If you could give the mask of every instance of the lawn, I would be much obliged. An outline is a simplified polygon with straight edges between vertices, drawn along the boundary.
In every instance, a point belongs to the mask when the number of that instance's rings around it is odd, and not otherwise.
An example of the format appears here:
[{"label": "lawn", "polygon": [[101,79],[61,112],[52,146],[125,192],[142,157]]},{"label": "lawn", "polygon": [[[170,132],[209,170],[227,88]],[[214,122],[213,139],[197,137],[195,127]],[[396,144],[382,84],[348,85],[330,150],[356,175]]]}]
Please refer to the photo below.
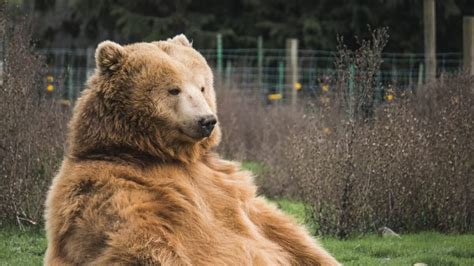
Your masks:
[{"label": "lawn", "polygon": [[24,232],[15,227],[0,227],[0,265],[16,265],[20,266],[37,265],[42,265],[44,252],[45,252],[47,244],[44,232],[36,229],[26,229]]},{"label": "lawn", "polygon": [[[441,265],[445,266],[454,265],[467,265],[474,266],[474,234],[458,235],[450,235],[433,232],[423,232],[423,233],[403,235],[399,238],[383,238],[376,235],[367,235],[343,241],[332,238],[327,238],[319,239],[319,242],[345,265],[411,265],[422,262],[431,265]],[[277,200],[273,202],[287,213],[293,215],[299,223],[305,223],[305,208],[303,203],[289,200]],[[310,232],[314,228],[310,221],[307,225]]]},{"label": "lawn", "polygon": [[[448,235],[431,232],[426,232],[417,234],[402,235],[401,239],[395,238],[384,238],[374,235],[369,235],[344,241],[331,238],[320,239],[321,243],[345,265],[412,265],[420,261],[429,265],[474,265],[474,235]],[[0,231],[0,265],[41,265],[46,246],[46,240],[42,231],[30,229],[22,231],[14,227],[2,227]],[[299,222],[304,223],[304,207],[302,203],[286,200],[279,200],[275,203],[286,212],[294,216]]]},{"label": "lawn", "polygon": [[345,265],[411,265],[422,262],[430,266],[439,265],[447,266],[452,265],[474,265],[474,235],[447,235],[430,232],[416,234],[402,235],[402,239],[393,238],[387,239],[372,235],[354,239],[347,241],[341,241],[334,239],[325,239],[320,242]]}]

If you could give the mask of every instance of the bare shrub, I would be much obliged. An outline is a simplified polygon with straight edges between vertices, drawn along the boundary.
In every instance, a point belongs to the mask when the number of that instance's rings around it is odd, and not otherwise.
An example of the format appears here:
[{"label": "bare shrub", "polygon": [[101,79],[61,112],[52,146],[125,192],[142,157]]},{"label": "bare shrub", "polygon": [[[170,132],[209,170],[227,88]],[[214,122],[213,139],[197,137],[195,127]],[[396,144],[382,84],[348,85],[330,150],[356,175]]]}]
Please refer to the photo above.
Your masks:
[{"label": "bare shrub", "polygon": [[5,11],[0,10],[0,16],[3,40],[3,50],[2,61],[3,65],[2,82],[0,86],[1,93],[0,110],[2,114],[0,130],[0,174],[2,182],[0,182],[0,224],[15,222],[20,226],[24,224],[35,224],[42,221],[43,206],[47,188],[63,154],[63,144],[65,140],[66,120],[69,112],[62,109],[53,95],[46,95],[46,86],[43,59],[32,52],[31,39],[24,19],[9,17]]},{"label": "bare shrub", "polygon": [[[473,98],[470,78],[460,76],[448,78],[449,84],[453,85],[453,90],[447,93],[444,84],[436,84],[425,87],[421,97],[413,96],[405,101],[377,109],[372,123],[358,123],[351,127],[343,123],[333,129],[332,134],[324,138],[324,141],[313,140],[305,144],[299,144],[299,149],[307,149],[305,160],[292,160],[293,156],[288,156],[290,167],[299,179],[300,194],[294,195],[312,203],[314,209],[313,213],[322,233],[347,237],[349,233],[373,231],[384,224],[398,230],[413,231],[433,229],[444,231],[472,231],[472,192],[468,192],[472,184],[472,172],[470,166],[473,160],[472,145],[472,122],[468,121],[472,107],[468,104]],[[437,108],[428,113],[418,110],[433,104],[434,99],[430,99],[430,104],[423,101],[427,90],[433,97],[440,92],[444,93],[444,100],[437,103]],[[313,136],[318,135],[317,129],[304,133]],[[290,146],[298,149],[298,141],[294,140]],[[316,129],[320,121],[312,121]]]},{"label": "bare shrub", "polygon": [[[219,120],[223,133],[222,141],[218,148],[218,152],[222,155],[229,158],[241,161],[249,160],[258,162],[271,167],[272,172],[276,172],[281,169],[277,166],[283,163],[279,161],[285,158],[277,155],[284,153],[284,147],[280,143],[288,143],[292,133],[296,133],[295,122],[301,120],[305,115],[303,111],[297,108],[290,111],[285,105],[274,105],[268,106],[264,105],[262,100],[255,94],[232,87],[221,88],[217,86],[217,99],[219,114]],[[292,182],[285,173],[272,174],[272,178],[266,178],[258,176],[258,182],[263,192],[267,195],[275,196],[279,195],[288,194],[287,189],[287,182]],[[270,171],[270,168],[262,170]]]},{"label": "bare shrub", "polygon": [[383,225],[399,231],[438,230],[445,232],[473,232],[474,178],[473,170],[474,154],[473,149],[474,77],[465,74],[447,75],[418,89],[415,93],[408,91],[400,92],[395,101],[377,106],[373,103],[375,82],[374,78],[380,64],[380,53],[386,42],[387,35],[384,30],[373,31],[372,40],[361,42],[361,48],[353,53],[342,46],[337,64],[339,70],[333,90],[326,101],[309,100],[299,108],[290,108],[286,106],[264,107],[247,96],[238,93],[228,97],[228,91],[222,90],[217,94],[226,99],[225,106],[220,106],[220,118],[225,136],[221,148],[229,157],[237,150],[238,158],[263,162],[267,171],[264,178],[258,178],[264,193],[271,197],[290,197],[303,200],[311,206],[312,218],[317,226],[318,233],[335,235],[343,239],[354,233],[374,232]]}]

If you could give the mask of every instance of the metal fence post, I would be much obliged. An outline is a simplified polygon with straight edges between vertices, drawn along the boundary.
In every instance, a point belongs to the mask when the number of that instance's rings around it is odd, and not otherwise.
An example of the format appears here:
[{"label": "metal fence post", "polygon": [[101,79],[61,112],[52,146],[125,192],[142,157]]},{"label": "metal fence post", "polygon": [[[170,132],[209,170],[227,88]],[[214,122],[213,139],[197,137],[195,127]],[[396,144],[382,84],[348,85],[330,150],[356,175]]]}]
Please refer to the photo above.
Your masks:
[{"label": "metal fence post", "polygon": [[92,47],[88,47],[86,50],[86,79],[91,75],[95,68],[95,60],[94,55],[95,49]]},{"label": "metal fence post", "polygon": [[226,63],[225,73],[225,77],[226,87],[229,87],[231,83],[232,73],[232,62],[229,60],[227,60]]},{"label": "metal fence post", "polygon": [[283,61],[279,61],[278,66],[278,88],[279,92],[282,96],[283,98],[285,97],[284,92],[284,86],[285,72],[285,68],[284,63]]},{"label": "metal fence post", "polygon": [[257,51],[258,69],[258,85],[262,91],[263,79],[263,40],[262,36],[259,36],[257,40]]},{"label": "metal fence post", "polygon": [[392,65],[391,78],[392,85],[397,85],[398,79],[398,74],[397,69],[395,65]]},{"label": "metal fence post", "polygon": [[68,74],[68,99],[72,107],[72,104],[74,101],[76,93],[75,92],[73,81],[73,74],[74,72],[72,66],[68,67],[67,76]]},{"label": "metal fence post", "polygon": [[380,70],[378,70],[375,79],[375,104],[377,104],[381,103],[382,96],[381,93],[381,74]]},{"label": "metal fence post", "polygon": [[222,61],[223,57],[222,52],[223,54],[222,35],[221,33],[218,33],[216,37],[217,45],[217,50],[216,48],[217,54],[217,72],[219,76],[219,78],[222,73],[222,70],[223,66]]}]

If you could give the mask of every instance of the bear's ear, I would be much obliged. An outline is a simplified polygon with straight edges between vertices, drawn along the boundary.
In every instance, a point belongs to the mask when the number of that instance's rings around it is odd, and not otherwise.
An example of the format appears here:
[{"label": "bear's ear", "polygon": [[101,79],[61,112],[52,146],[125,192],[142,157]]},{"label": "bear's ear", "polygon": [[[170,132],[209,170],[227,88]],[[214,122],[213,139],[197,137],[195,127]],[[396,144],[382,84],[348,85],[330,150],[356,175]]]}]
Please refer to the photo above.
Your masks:
[{"label": "bear's ear", "polygon": [[126,55],[125,49],[120,45],[114,42],[110,41],[102,41],[98,46],[96,50],[95,56],[97,68],[99,69],[101,73],[112,73],[119,69],[123,63]]},{"label": "bear's ear", "polygon": [[168,41],[173,42],[173,43],[188,47],[192,47],[192,42],[190,42],[184,34],[180,34],[178,35],[177,35],[173,38],[172,39],[168,39]]}]

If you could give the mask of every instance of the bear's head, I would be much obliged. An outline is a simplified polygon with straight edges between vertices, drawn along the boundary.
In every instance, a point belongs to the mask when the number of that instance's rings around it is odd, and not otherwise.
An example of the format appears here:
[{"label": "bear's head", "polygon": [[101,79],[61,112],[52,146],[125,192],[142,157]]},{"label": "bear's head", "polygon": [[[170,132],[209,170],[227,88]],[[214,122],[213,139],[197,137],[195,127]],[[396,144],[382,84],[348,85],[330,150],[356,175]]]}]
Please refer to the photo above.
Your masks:
[{"label": "bear's head", "polygon": [[108,41],[100,43],[96,51],[96,71],[89,79],[86,87],[76,105],[70,126],[68,155],[75,158],[126,158],[140,160],[179,161],[189,163],[198,159],[220,141],[220,130],[217,120],[215,96],[212,71],[201,54],[195,50],[184,35],[178,35],[172,39],[149,43],[138,43],[124,46]]}]

